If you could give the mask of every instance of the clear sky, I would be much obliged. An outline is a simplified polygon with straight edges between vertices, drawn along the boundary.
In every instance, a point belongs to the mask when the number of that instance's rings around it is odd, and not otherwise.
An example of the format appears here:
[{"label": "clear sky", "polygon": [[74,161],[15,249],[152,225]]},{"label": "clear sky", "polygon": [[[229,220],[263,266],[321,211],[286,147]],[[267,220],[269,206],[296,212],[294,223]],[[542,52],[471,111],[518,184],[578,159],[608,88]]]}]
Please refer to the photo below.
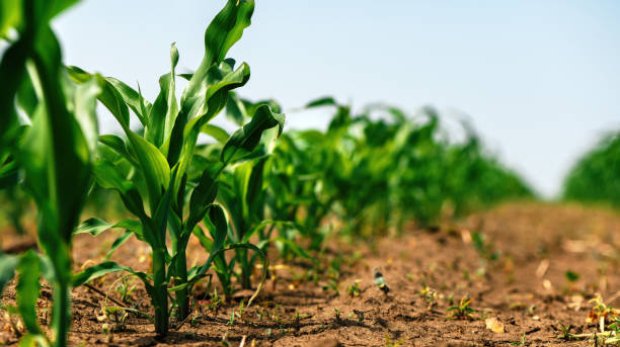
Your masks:
[{"label": "clear sky", "polygon": [[[542,193],[550,197],[559,192],[564,175],[577,157],[594,143],[601,133],[620,127],[620,1],[520,0],[509,1],[315,0],[257,0],[253,23],[229,55],[250,64],[253,77],[240,94],[255,99],[273,97],[287,108],[294,108],[313,98],[329,94],[360,107],[367,103],[383,101],[414,111],[423,105],[433,105],[441,110],[466,114],[484,137],[488,146],[507,163],[518,170]],[[176,42],[181,56],[180,71],[195,69],[203,54],[203,34],[207,24],[223,5],[225,0],[86,0],[56,21],[55,26],[63,44],[66,63],[119,78],[133,85],[139,82],[145,95],[153,98],[158,91],[157,77],[168,70],[169,43]],[[313,114],[292,114],[286,122],[293,128],[322,127],[329,117]]]}]

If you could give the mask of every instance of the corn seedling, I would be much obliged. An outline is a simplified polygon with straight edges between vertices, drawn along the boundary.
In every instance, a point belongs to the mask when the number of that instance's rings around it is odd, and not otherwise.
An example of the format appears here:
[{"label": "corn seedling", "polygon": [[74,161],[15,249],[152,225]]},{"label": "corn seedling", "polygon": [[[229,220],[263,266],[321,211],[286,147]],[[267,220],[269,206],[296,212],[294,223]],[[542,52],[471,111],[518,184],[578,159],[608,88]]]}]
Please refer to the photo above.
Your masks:
[{"label": "corn seedling", "polygon": [[360,282],[362,281],[358,280],[355,280],[352,284],[347,287],[347,294],[351,297],[359,297],[361,293]]},{"label": "corn seedling", "polygon": [[[73,84],[66,78],[59,44],[50,26],[51,19],[61,11],[72,5],[75,1],[25,1],[9,1],[2,9],[13,15],[2,16],[1,30],[17,30],[17,39],[9,43],[0,63],[0,78],[3,82],[0,92],[0,169],[0,188],[6,185],[17,171],[23,173],[25,189],[37,205],[38,237],[45,255],[38,255],[31,250],[18,257],[0,254],[0,292],[16,270],[19,275],[17,286],[17,306],[28,333],[21,338],[24,345],[35,344],[65,346],[71,321],[70,289],[75,284],[71,272],[71,256],[72,236],[92,183],[91,170],[91,157],[97,132],[95,116],[95,99],[100,90],[92,80],[86,79],[81,87]],[[51,324],[53,338],[47,337],[37,321],[36,302],[39,295],[39,277],[44,277],[53,287],[53,302]],[[18,113],[24,114],[29,120],[24,122],[18,118]],[[1,32],[0,37],[7,38],[7,32]]]},{"label": "corn seedling", "polygon": [[471,307],[472,299],[468,296],[463,296],[459,301],[457,305],[453,305],[448,308],[448,314],[450,318],[457,319],[469,320],[474,319],[473,314],[477,312],[476,310]]},{"label": "corn seedling", "polygon": [[[169,315],[168,293],[173,293],[175,311],[179,320],[185,319],[189,313],[190,292],[194,283],[205,275],[216,257],[227,248],[257,248],[249,244],[226,244],[227,233],[224,228],[211,229],[210,257],[204,264],[188,269],[186,255],[186,249],[190,236],[199,230],[198,223],[207,217],[216,225],[226,224],[225,216],[220,206],[214,204],[218,189],[218,179],[227,166],[255,157],[263,133],[269,129],[282,127],[283,116],[273,113],[268,105],[262,104],[252,110],[249,122],[225,140],[217,160],[204,170],[198,171],[191,167],[198,153],[198,137],[201,133],[212,134],[227,134],[224,130],[208,123],[226,106],[231,91],[242,86],[248,81],[250,73],[248,65],[244,63],[236,68],[233,59],[225,59],[228,50],[241,36],[244,29],[249,25],[254,6],[252,1],[230,1],[207,28],[205,34],[205,56],[195,73],[184,77],[190,80],[179,100],[175,95],[176,75],[175,68],[180,57],[174,44],[170,52],[171,70],[160,78],[160,94],[153,103],[147,102],[140,93],[117,79],[88,73],[78,68],[70,68],[71,77],[79,83],[92,78],[97,80],[102,90],[98,100],[108,108],[124,131],[125,139],[115,135],[100,135],[95,174],[98,183],[101,187],[118,191],[126,209],[138,219],[111,224],[95,219],[85,222],[83,230],[93,233],[116,227],[126,228],[151,247],[151,273],[142,273],[113,262],[106,262],[87,269],[78,276],[80,284],[114,271],[127,271],[143,280],[155,311],[155,327],[158,335],[165,336],[168,330]],[[135,132],[130,126],[130,110],[138,119],[143,130]],[[166,244],[168,235],[172,242],[170,250]]]},{"label": "corn seedling", "polygon": [[108,325],[108,332],[115,332],[122,331],[126,329],[126,321],[128,316],[128,312],[124,308],[113,306],[102,305],[100,312],[100,315],[96,316],[98,321]]},{"label": "corn seedling", "polygon": [[592,149],[581,157],[570,171],[564,183],[564,197],[566,200],[590,203],[601,203],[616,207],[620,207],[620,187],[617,172],[619,171],[609,168],[616,168],[618,164],[618,159],[620,156],[620,138],[619,133],[615,132],[604,136],[598,144]]}]

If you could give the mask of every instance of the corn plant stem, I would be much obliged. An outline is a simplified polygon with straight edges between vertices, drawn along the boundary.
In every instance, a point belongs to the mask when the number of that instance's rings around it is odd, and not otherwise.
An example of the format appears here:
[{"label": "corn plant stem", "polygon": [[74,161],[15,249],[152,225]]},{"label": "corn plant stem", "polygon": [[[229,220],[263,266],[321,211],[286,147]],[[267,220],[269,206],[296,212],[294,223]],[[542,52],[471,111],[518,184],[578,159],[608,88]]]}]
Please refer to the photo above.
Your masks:
[{"label": "corn plant stem", "polygon": [[153,249],[152,258],[153,287],[152,300],[155,311],[154,321],[155,325],[156,334],[161,337],[165,337],[168,332],[169,317],[168,314],[168,295],[166,281],[166,268],[165,249],[157,249]]},{"label": "corn plant stem", "polygon": [[248,260],[248,254],[247,250],[244,249],[239,252],[241,263],[241,284],[243,289],[251,289],[251,283],[250,278],[252,273],[252,269],[250,267],[250,263]]},{"label": "corn plant stem", "polygon": [[[173,254],[177,255],[173,264],[174,270],[175,285],[188,284],[188,278],[186,254],[186,250],[187,244],[186,240],[179,240],[172,243],[173,250]],[[189,287],[185,287],[185,288],[178,290],[175,294],[174,300],[177,307],[176,318],[180,321],[184,320],[189,314]]]},{"label": "corn plant stem", "polygon": [[67,346],[68,340],[67,340],[71,322],[71,310],[70,289],[68,284],[61,281],[57,281],[53,291],[53,315],[52,320],[54,328],[54,341],[53,343],[55,347],[62,347]]}]

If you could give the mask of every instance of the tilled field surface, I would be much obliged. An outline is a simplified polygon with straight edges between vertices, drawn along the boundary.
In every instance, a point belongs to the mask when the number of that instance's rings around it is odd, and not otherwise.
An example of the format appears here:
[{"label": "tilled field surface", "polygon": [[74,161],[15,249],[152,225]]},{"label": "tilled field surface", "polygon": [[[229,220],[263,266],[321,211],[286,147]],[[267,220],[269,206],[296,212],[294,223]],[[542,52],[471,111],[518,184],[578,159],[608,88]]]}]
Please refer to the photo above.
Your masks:
[{"label": "tilled field surface", "polygon": [[[607,320],[612,319],[615,312],[611,307],[620,307],[620,216],[609,211],[572,205],[551,205],[535,203],[516,203],[503,206],[433,230],[420,230],[410,225],[401,237],[387,237],[365,245],[350,245],[334,241],[319,259],[319,267],[308,261],[283,262],[272,260],[270,278],[253,304],[246,308],[251,292],[240,292],[226,303],[215,297],[207,281],[196,288],[192,316],[184,322],[176,322],[168,338],[160,341],[154,337],[152,324],[139,313],[150,314],[150,305],[140,283],[126,277],[110,276],[73,291],[74,321],[70,340],[73,345],[190,346],[422,346],[594,346],[593,338],[585,335],[599,331],[600,315],[607,307]],[[112,232],[95,238],[82,235],[74,241],[76,269],[102,260],[116,234]],[[148,249],[137,241],[131,240],[118,250],[112,259],[139,269],[148,270]],[[0,344],[16,344],[21,326],[17,318],[3,313],[0,317]],[[4,250],[18,250],[30,247],[28,240],[2,235]],[[47,322],[50,292],[44,285],[39,308],[41,322]],[[189,263],[204,261],[205,256],[198,245],[193,245]],[[376,286],[374,278],[377,271],[381,272],[390,290],[386,293]],[[10,286],[2,298],[5,305],[14,303],[14,288]]]}]

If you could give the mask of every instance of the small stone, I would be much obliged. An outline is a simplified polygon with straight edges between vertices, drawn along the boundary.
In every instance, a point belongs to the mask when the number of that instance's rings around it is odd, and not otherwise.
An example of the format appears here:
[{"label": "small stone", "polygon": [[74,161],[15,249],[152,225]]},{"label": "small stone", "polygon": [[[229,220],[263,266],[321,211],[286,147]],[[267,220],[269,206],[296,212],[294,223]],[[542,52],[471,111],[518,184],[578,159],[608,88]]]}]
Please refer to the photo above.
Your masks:
[{"label": "small stone", "polygon": [[492,317],[493,318],[487,318],[485,321],[486,328],[497,334],[503,334],[505,331],[505,327],[503,323],[501,322],[496,318]]}]

